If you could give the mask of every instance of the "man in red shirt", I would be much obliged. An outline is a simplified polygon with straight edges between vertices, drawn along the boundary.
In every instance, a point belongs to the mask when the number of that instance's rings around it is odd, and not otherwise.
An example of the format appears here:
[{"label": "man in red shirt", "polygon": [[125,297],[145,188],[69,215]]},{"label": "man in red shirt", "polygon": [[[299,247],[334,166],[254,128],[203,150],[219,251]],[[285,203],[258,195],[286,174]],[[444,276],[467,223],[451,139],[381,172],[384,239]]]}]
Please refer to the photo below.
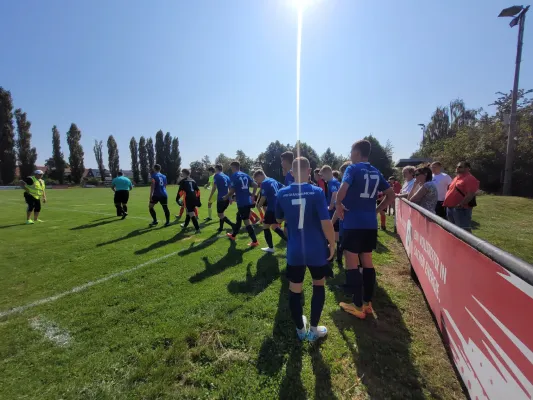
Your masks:
[{"label": "man in red shirt", "polygon": [[456,176],[452,181],[448,188],[443,205],[445,207],[447,207],[447,219],[459,227],[471,233],[472,208],[475,206],[475,196],[479,188],[479,182],[470,172],[471,167],[469,162],[463,161],[457,164],[456,171]]},{"label": "man in red shirt", "polygon": [[317,185],[318,186],[323,190],[326,197],[327,199],[327,189],[325,181],[322,177],[320,173],[320,169],[318,168],[317,167],[314,171],[314,178]]}]

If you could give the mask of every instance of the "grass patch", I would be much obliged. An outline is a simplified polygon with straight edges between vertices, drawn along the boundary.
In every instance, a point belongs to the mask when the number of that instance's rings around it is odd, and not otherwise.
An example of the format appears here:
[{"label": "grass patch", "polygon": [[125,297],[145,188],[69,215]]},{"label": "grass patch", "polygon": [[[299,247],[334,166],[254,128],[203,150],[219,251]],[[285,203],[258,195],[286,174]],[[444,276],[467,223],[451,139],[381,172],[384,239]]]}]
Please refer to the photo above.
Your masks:
[{"label": "grass patch", "polygon": [[[285,278],[284,245],[275,241],[277,254],[271,255],[247,247],[248,236],[243,233],[235,243],[216,236],[217,223],[205,224],[200,235],[193,235],[192,230],[182,233],[179,226],[148,228],[147,188],[138,188],[130,196],[130,216],[122,222],[113,216],[112,191],[103,189],[49,190],[49,202],[42,211],[43,224],[24,226],[24,205],[21,191],[0,192],[3,217],[0,227],[0,311],[27,304],[156,259],[160,260],[54,301],[0,319],[0,390],[2,398],[79,399],[149,399],[164,398],[187,399],[304,399],[465,398],[420,291],[410,279],[407,258],[395,235],[379,231],[380,246],[375,255],[379,284],[375,298],[376,319],[359,321],[340,311],[336,304],[345,297],[335,286],[343,282],[344,272],[335,267],[336,277],[329,281],[322,321],[329,329],[328,339],[315,345],[297,342],[288,309],[288,283]],[[43,321],[70,338],[68,346],[59,346],[30,325],[35,320]],[[310,276],[304,283],[305,311],[308,315],[312,290]],[[234,219],[236,211],[234,205],[227,214]],[[156,208],[161,222],[162,209]]]},{"label": "grass patch", "polygon": [[478,206],[474,208],[472,221],[473,231],[475,235],[504,250],[532,264],[533,264],[533,216],[533,199],[516,197],[494,196],[486,195],[477,198]]}]

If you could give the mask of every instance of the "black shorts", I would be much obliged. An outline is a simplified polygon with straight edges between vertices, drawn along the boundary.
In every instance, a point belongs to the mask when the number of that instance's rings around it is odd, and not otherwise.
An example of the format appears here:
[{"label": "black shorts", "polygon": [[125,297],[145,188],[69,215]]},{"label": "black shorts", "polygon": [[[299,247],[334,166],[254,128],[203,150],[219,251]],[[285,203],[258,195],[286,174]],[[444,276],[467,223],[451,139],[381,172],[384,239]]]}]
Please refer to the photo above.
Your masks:
[{"label": "black shorts", "polygon": [[224,213],[225,211],[229,206],[229,200],[223,200],[221,199],[217,201],[217,213],[220,214]]},{"label": "black shorts", "polygon": [[339,220],[338,218],[334,224],[333,223],[334,230],[336,233],[339,232],[340,228],[340,225]]},{"label": "black shorts", "polygon": [[197,197],[193,196],[191,197],[186,197],[185,200],[185,204],[187,212],[190,213],[195,212],[195,210],[198,204],[198,200]]},{"label": "black shorts", "polygon": [[273,224],[277,224],[277,222],[274,211],[266,211],[266,213],[264,215],[264,221],[263,219],[264,224],[273,225]]},{"label": "black shorts", "polygon": [[243,220],[248,220],[250,216],[250,213],[253,207],[252,205],[247,205],[249,206],[238,207],[238,210],[237,215]]},{"label": "black shorts", "polygon": [[342,245],[343,249],[349,252],[357,254],[364,253],[370,253],[376,249],[377,245],[377,241],[378,233],[377,229],[343,229],[343,240]]},{"label": "black shorts", "polygon": [[295,283],[302,283],[305,276],[306,268],[308,268],[313,280],[320,280],[326,277],[334,277],[333,271],[330,264],[322,266],[292,266],[287,264],[286,272],[286,276],[289,281]]},{"label": "black shorts", "polygon": [[40,199],[36,199],[28,193],[26,192],[25,191],[24,196],[25,200],[27,204],[27,211],[30,212],[34,211],[36,212],[40,212],[41,208],[41,203]]},{"label": "black shorts", "polygon": [[168,197],[164,196],[152,196],[150,203],[153,204],[161,203],[161,205],[167,205],[168,203]]},{"label": "black shorts", "polygon": [[127,204],[129,199],[129,191],[127,190],[121,190],[119,191],[115,191],[114,198],[114,203],[116,203]]}]

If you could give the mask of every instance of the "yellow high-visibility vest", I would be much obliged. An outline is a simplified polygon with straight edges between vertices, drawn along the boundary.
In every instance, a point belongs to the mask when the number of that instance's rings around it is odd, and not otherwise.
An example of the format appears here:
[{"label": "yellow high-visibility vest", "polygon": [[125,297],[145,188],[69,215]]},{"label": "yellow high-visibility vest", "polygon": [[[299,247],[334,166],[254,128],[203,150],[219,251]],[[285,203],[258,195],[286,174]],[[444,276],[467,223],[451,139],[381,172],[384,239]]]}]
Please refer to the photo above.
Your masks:
[{"label": "yellow high-visibility vest", "polygon": [[31,176],[33,183],[32,185],[26,185],[26,188],[31,196],[38,200],[42,196],[45,189],[45,184],[43,180],[42,179],[38,179],[33,176]]}]

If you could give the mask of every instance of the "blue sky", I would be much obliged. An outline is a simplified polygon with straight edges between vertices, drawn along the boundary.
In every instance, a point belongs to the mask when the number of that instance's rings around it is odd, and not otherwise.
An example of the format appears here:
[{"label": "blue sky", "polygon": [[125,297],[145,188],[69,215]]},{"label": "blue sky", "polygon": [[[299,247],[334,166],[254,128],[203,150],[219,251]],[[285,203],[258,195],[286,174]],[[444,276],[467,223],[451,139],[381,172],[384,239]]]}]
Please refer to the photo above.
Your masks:
[{"label": "blue sky", "polygon": [[[54,124],[61,130],[63,151],[68,155],[65,133],[74,121],[82,131],[86,167],[96,166],[92,149],[95,138],[105,140],[111,132],[119,144],[121,168],[130,169],[129,138],[154,135],[160,129],[179,137],[184,166],[206,154],[213,160],[220,151],[231,157],[239,147],[254,158],[273,140],[294,143],[296,139],[295,99],[297,12],[290,0],[195,0],[113,1],[25,0],[2,3],[0,33],[3,39],[0,85],[12,92],[14,103],[28,113],[40,165],[51,155],[51,129]],[[408,157],[418,146],[421,135],[418,123],[426,123],[435,107],[460,97],[471,107],[486,107],[495,97],[494,92],[512,89],[517,28],[509,29],[508,20],[496,18],[501,9],[514,4],[497,0],[450,0],[443,2],[415,0],[373,2],[369,0],[316,0],[303,14],[301,89],[301,138],[321,153],[329,146],[334,152],[347,154],[352,142],[372,132],[381,142],[392,141],[395,159]],[[521,87],[533,89],[533,16],[526,22]]]}]

